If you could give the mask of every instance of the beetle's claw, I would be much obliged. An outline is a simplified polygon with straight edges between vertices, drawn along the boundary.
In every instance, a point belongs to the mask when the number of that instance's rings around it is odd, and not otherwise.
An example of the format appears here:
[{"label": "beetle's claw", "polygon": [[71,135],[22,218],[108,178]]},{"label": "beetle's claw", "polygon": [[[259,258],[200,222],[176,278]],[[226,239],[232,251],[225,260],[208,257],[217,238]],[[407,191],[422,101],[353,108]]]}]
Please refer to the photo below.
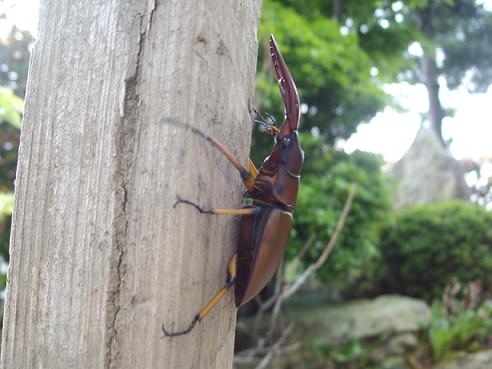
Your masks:
[{"label": "beetle's claw", "polygon": [[162,324],[161,328],[164,334],[161,338],[169,337],[173,337],[187,334],[192,331],[195,326],[200,320],[198,316],[198,314],[191,322],[189,326],[185,329],[181,331],[177,331],[173,332],[166,329],[164,324]]},{"label": "beetle's claw", "polygon": [[300,101],[296,86],[285,62],[279,50],[273,35],[271,33],[269,42],[270,44],[270,49],[274,71],[280,86],[281,94],[284,102],[285,110],[285,120],[279,134],[282,138],[283,137],[298,129],[300,116]]},{"label": "beetle's claw", "polygon": [[176,201],[173,206],[173,208],[177,208],[176,207],[180,202],[182,202],[183,199],[178,195],[176,195]]},{"label": "beetle's claw", "polygon": [[201,207],[197,204],[193,202],[180,197],[181,196],[177,195],[177,200],[173,206],[173,208],[176,208],[177,205],[181,203],[190,205],[191,206],[192,206],[200,212],[200,213],[205,214],[213,214],[213,211],[210,209],[206,209]]}]

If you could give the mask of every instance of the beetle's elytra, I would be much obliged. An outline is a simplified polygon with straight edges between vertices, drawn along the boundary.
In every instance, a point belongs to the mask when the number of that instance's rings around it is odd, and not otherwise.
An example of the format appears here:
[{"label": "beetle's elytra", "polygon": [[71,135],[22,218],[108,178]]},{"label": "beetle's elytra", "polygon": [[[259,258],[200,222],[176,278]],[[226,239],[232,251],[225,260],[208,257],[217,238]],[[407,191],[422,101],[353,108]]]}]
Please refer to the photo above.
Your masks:
[{"label": "beetle's elytra", "polygon": [[239,236],[237,256],[237,271],[235,291],[235,298],[236,306],[240,306],[248,302],[256,296],[270,280],[275,272],[280,262],[283,255],[289,238],[292,225],[292,213],[274,207],[264,206],[258,213],[252,216],[243,216],[241,220],[241,226]]},{"label": "beetle's elytra", "polygon": [[275,146],[258,171],[252,162],[248,161],[249,171],[220,143],[216,139],[193,127],[173,119],[164,119],[165,122],[185,127],[208,141],[223,153],[226,157],[239,171],[247,190],[245,196],[253,200],[252,205],[237,209],[204,209],[191,201],[179,198],[175,205],[181,203],[193,206],[202,213],[220,215],[241,215],[237,254],[229,262],[226,283],[198,313],[187,328],[180,331],[168,331],[163,324],[162,329],[165,336],[175,336],[189,333],[197,323],[201,321],[230,288],[235,285],[235,301],[237,306],[243,305],[252,299],[266,286],[278,267],[284,253],[292,227],[292,215],[296,202],[304,156],[298,140],[298,130],[300,115],[300,101],[294,81],[272,35],[270,35],[270,49],[274,71],[278,81],[285,108],[285,118],[282,127],[278,128],[271,122],[263,122],[269,132],[275,136]]}]

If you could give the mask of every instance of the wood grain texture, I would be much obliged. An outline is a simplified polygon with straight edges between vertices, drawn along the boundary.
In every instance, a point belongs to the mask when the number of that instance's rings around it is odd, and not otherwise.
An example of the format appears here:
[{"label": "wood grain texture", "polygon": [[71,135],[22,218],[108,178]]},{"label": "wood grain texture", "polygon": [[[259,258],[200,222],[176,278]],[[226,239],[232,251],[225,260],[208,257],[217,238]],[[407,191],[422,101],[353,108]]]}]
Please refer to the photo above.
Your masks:
[{"label": "wood grain texture", "polygon": [[187,325],[198,309],[225,282],[227,262],[236,249],[238,218],[200,215],[191,207],[172,208],[177,194],[210,207],[232,208],[240,206],[243,188],[238,174],[215,149],[190,132],[162,122],[163,117],[178,119],[211,133],[246,164],[250,141],[249,103],[253,92],[257,47],[256,34],[261,0],[162,1],[152,0],[65,1],[41,0],[39,35],[32,56],[21,139],[10,250],[11,255],[0,364],[1,369],[32,368],[119,368],[231,369],[236,314],[231,292],[189,336],[161,340],[161,322],[176,330]]}]

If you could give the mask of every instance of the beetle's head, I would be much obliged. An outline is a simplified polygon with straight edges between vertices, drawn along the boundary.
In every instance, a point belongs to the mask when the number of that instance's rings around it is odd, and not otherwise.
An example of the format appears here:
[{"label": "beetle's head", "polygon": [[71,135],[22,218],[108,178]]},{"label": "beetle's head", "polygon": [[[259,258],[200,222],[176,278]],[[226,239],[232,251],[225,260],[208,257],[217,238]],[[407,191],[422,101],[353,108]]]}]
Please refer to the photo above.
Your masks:
[{"label": "beetle's head", "polygon": [[278,140],[270,155],[265,159],[260,172],[254,183],[267,197],[271,196],[280,203],[286,206],[287,209],[293,209],[296,203],[301,171],[303,166],[304,158],[304,153],[301,148],[299,143],[297,131],[294,131]]}]

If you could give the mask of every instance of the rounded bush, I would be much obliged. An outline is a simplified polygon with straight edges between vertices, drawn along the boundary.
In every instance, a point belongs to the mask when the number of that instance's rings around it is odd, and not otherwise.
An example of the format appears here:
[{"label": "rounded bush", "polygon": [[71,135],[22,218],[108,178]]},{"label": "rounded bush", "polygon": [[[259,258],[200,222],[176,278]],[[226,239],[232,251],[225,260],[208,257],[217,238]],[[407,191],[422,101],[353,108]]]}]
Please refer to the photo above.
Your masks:
[{"label": "rounded bush", "polygon": [[393,218],[382,227],[380,234],[381,255],[383,263],[382,270],[381,288],[387,292],[401,293],[430,300],[441,297],[445,286],[455,280],[466,283],[475,280],[481,280],[485,288],[492,289],[492,213],[477,205],[457,200],[435,204],[411,206],[397,212]]}]

